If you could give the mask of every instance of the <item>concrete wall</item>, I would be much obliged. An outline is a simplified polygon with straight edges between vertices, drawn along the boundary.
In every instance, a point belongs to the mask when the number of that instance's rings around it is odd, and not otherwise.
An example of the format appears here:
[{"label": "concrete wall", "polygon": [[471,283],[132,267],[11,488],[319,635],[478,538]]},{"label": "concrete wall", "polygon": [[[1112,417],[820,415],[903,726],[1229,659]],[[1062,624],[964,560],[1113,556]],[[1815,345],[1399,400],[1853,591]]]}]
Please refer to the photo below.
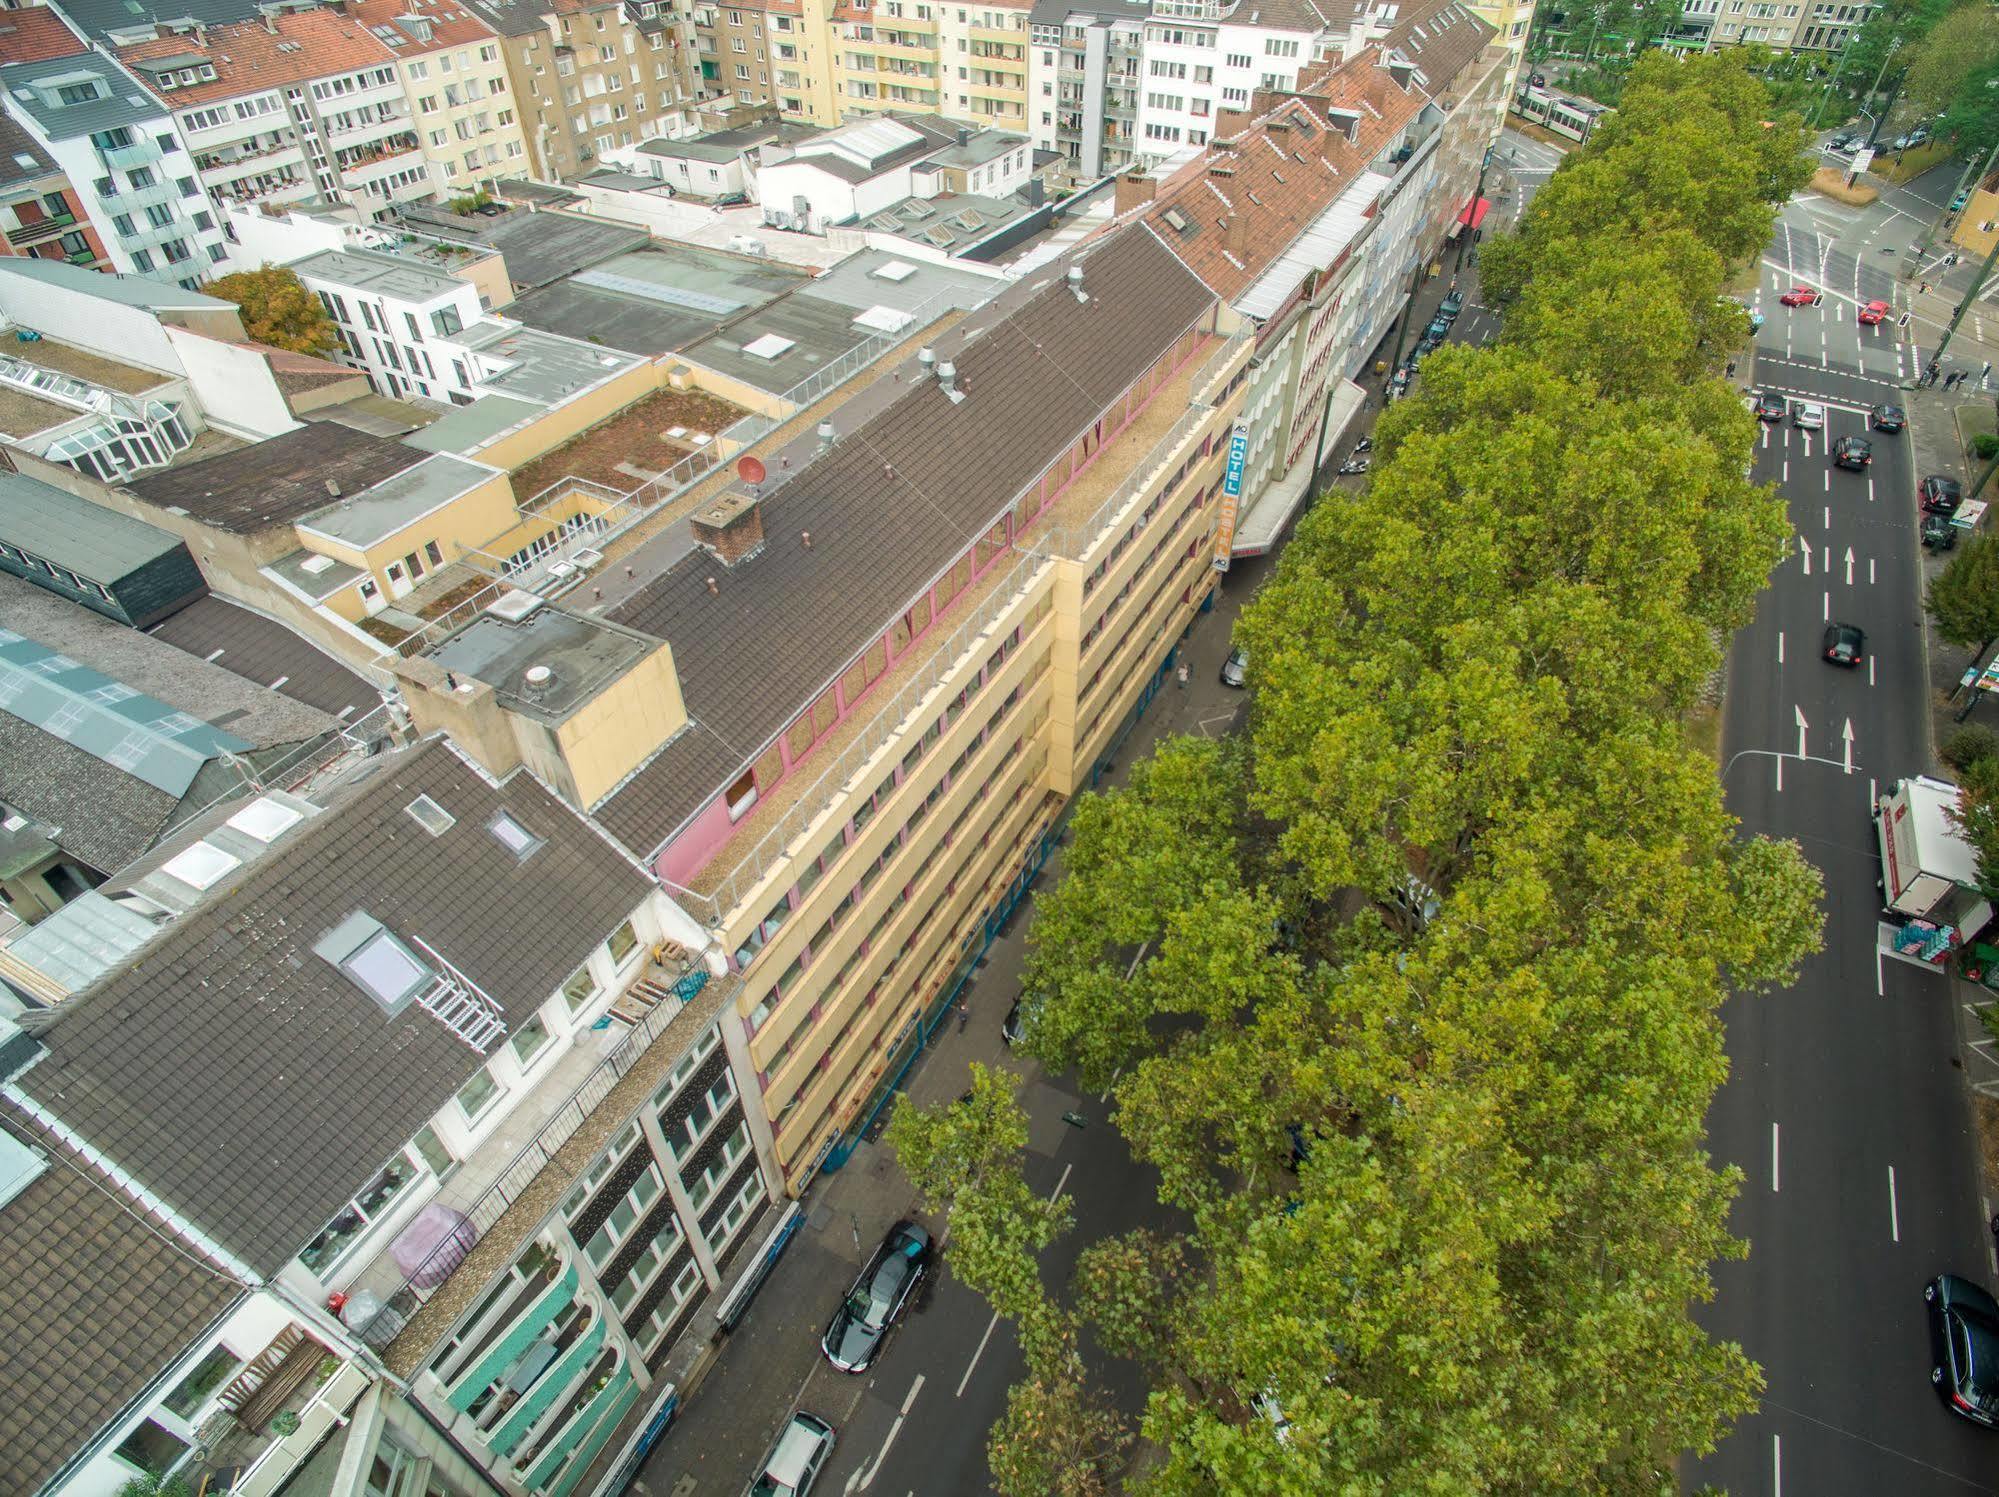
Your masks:
[{"label": "concrete wall", "polygon": [[670,646],[665,643],[583,707],[557,729],[556,737],[580,807],[589,808],[688,722]]},{"label": "concrete wall", "polygon": [[262,440],[297,428],[298,424],[263,355],[251,348],[178,327],[166,326],[162,330],[210,424],[250,440]]},{"label": "concrete wall", "polygon": [[173,376],[182,370],[165,328],[152,313],[79,291],[21,277],[0,274],[0,310],[8,319],[59,340],[118,361]]},{"label": "concrete wall", "polygon": [[617,374],[596,387],[500,434],[468,456],[511,472],[618,413],[627,406],[655,392],[663,381],[660,366],[647,362]]},{"label": "concrete wall", "polygon": [[590,215],[644,227],[660,238],[677,238],[720,222],[722,216],[717,210],[667,197],[664,193],[594,185],[585,180],[567,184],[587,201]]},{"label": "concrete wall", "polygon": [[[495,473],[462,494],[364,549],[300,523],[298,533],[315,551],[369,571],[391,598],[409,587],[392,588],[386,571],[393,564],[403,564],[411,553],[418,556],[426,575],[513,524],[513,494],[504,474]],[[438,544],[444,562],[433,562],[423,554],[427,542]]]}]

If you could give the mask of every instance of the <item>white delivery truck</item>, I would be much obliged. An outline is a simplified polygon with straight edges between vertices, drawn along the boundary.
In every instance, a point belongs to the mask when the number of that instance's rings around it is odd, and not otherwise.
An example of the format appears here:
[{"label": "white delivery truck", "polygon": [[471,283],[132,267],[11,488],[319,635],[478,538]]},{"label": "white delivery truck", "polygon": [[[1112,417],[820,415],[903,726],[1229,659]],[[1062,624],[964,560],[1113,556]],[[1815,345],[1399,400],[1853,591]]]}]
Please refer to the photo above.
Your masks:
[{"label": "white delivery truck", "polygon": [[1875,803],[1874,817],[1880,852],[1884,952],[1929,966],[1942,967],[1953,950],[1961,949],[1989,923],[1994,909],[1980,890],[1976,855],[1950,815],[1959,801],[1958,786],[1926,775],[1895,782]]}]

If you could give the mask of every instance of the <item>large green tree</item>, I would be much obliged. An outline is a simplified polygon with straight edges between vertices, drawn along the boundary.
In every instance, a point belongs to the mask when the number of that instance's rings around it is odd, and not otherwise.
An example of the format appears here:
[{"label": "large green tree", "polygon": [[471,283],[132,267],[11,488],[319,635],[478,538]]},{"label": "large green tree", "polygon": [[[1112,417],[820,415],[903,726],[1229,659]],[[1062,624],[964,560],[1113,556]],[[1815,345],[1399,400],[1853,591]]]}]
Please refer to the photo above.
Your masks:
[{"label": "large green tree", "polygon": [[1999,538],[1985,532],[1970,537],[1929,585],[1924,604],[1942,638],[1981,657],[1999,638]]},{"label": "large green tree", "polygon": [[[1382,418],[1369,488],[1314,507],[1238,626],[1259,685],[1246,736],[1168,741],[1122,791],[1081,801],[1063,880],[1039,905],[1028,974],[1025,1049],[1115,1093],[1115,1122],[1190,1228],[1090,1246],[1064,1306],[998,1244],[1028,1260],[1048,1234],[1005,1173],[1018,1131],[977,1132],[991,1080],[926,1124],[904,1161],[928,1197],[951,1204],[954,1264],[967,1221],[988,1220],[964,1250],[970,1279],[1023,1324],[1031,1373],[1005,1428],[1042,1428],[1057,1405],[1090,1411],[1066,1358],[1077,1319],[1152,1379],[1143,1432],[1165,1452],[1141,1486],[1160,1495],[1666,1492],[1680,1453],[1705,1450],[1754,1402],[1761,1378],[1737,1347],[1712,1342],[1693,1319],[1715,1261],[1742,1251],[1725,1224],[1737,1177],[1705,1153],[1704,1112],[1727,1070],[1718,1011],[1725,994],[1785,982],[1819,940],[1819,877],[1792,844],[1742,838],[1682,723],[1788,540],[1780,501],[1746,479],[1755,427],[1717,370],[1741,322],[1718,297],[1726,272],[1757,252],[1802,168],[1796,124],[1768,124],[1767,96],[1737,58],[1638,62],[1616,124],[1554,176],[1522,230],[1492,247],[1510,308],[1500,344],[1434,355],[1420,393]],[[1011,1445],[993,1458],[1013,1494],[1071,1490]],[[1048,1449],[1109,1450],[1081,1415]]]}]

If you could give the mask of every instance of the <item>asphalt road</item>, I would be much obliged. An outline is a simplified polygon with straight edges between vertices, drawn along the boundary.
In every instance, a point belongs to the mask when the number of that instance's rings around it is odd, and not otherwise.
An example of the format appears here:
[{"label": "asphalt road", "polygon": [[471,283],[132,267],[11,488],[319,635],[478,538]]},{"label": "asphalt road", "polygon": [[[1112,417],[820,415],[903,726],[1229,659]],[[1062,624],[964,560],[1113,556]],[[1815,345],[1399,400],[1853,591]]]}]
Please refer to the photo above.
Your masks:
[{"label": "asphalt road", "polygon": [[[1860,328],[1855,304],[1896,297],[1893,257],[1868,251],[1904,208],[1832,212],[1818,202],[1789,208],[1764,265],[1758,383],[1828,406],[1824,433],[1765,426],[1755,457],[1754,476],[1779,484],[1799,539],[1733,644],[1722,752],[1728,802],[1747,832],[1796,837],[1826,876],[1826,947],[1786,992],[1731,1001],[1724,1012],[1732,1071],[1709,1116],[1713,1153],[1746,1174],[1731,1225],[1752,1246],[1748,1260],[1717,1269],[1718,1299],[1702,1316],[1715,1335],[1738,1341],[1766,1370],[1764,1402],[1686,1482],[1712,1481],[1737,1497],[1759,1494],[1958,1494],[1999,1489],[1999,1439],[1947,1414],[1931,1387],[1921,1284],[1942,1268],[1986,1281],[1988,1260],[1968,1107],[1955,1069],[1948,979],[1877,955],[1877,865],[1868,810],[1875,787],[1927,768],[1928,695],[1921,629],[1913,434],[1873,434],[1873,465],[1864,475],[1831,468],[1829,442],[1864,430],[1867,404],[1900,399],[1891,382],[1914,361],[1888,327]],[[1819,658],[1828,619],[1866,628],[1870,662],[1849,672]],[[1782,309],[1776,296],[1803,273],[1831,293],[1818,308]]]}]

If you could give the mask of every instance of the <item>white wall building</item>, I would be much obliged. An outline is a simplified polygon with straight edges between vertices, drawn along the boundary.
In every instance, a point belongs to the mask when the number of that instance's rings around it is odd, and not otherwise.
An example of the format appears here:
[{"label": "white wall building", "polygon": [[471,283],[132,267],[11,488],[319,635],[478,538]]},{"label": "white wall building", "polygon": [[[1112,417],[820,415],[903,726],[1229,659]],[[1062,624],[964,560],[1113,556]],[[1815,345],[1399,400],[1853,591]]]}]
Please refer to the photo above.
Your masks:
[{"label": "white wall building", "polygon": [[7,109],[66,173],[99,231],[114,269],[193,287],[213,275],[228,253],[222,227],[199,179],[184,136],[170,115],[117,62],[93,51],[39,62],[23,62],[0,67],[0,95]]},{"label": "white wall building", "polygon": [[766,224],[816,233],[877,212],[908,197],[934,197],[953,190],[999,198],[1024,186],[1032,175],[1032,150],[1026,138],[992,131],[973,132],[932,115],[861,120],[787,147],[765,146],[756,182]]},{"label": "white wall building", "polygon": [[1295,89],[1301,68],[1340,52],[1347,32],[1331,28],[1325,14],[1308,0],[1245,0],[1228,7],[1215,0],[1160,0],[1144,29],[1136,153],[1149,157],[1165,156],[1185,146],[1203,146],[1214,134],[1216,117],[1223,109],[1248,110],[1254,90]]}]

